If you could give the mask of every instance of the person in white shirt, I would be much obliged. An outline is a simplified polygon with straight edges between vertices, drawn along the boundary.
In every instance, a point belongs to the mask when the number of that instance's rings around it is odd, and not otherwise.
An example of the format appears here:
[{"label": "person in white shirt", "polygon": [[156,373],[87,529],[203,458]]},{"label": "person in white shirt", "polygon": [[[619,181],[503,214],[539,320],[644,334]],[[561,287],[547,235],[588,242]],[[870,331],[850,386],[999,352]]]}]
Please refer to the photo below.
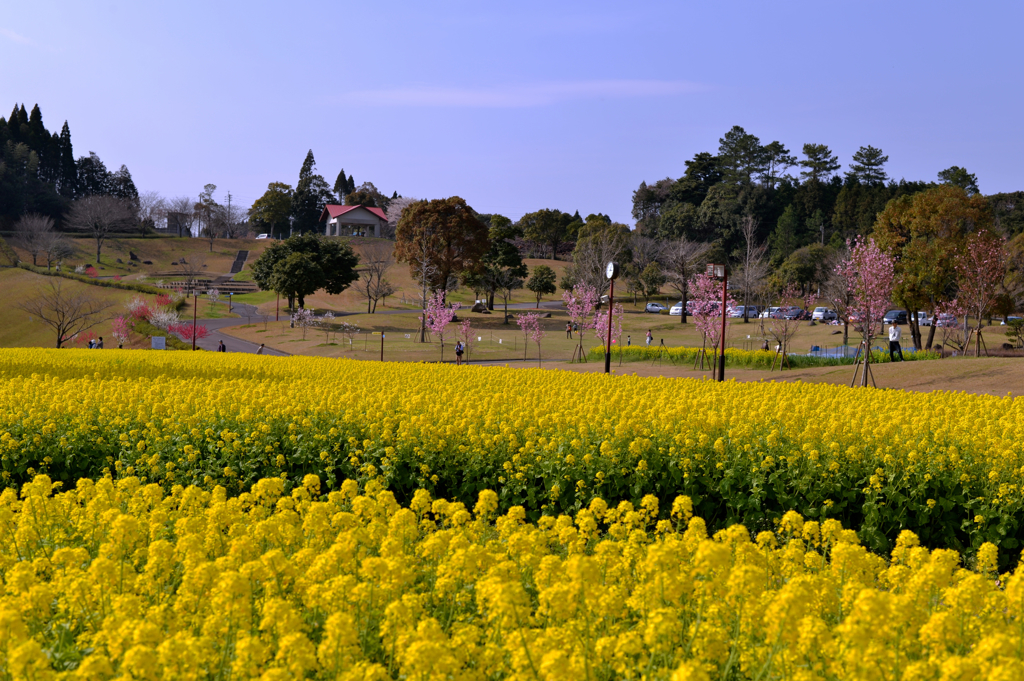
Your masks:
[{"label": "person in white shirt", "polygon": [[890,325],[888,333],[889,337],[889,345],[890,361],[895,363],[895,353],[898,353],[900,362],[905,361],[903,355],[900,342],[901,338],[901,330],[894,320]]}]

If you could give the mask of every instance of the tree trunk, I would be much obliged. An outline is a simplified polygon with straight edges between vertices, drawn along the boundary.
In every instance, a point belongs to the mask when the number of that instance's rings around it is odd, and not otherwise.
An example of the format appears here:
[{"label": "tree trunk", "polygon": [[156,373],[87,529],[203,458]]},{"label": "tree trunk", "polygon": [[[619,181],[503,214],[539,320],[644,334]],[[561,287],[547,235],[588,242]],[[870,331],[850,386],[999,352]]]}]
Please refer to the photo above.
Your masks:
[{"label": "tree trunk", "polygon": [[487,299],[487,307],[490,311],[494,312],[494,307],[495,291],[493,290],[488,292]]},{"label": "tree trunk", "polygon": [[917,309],[911,309],[908,305],[908,324],[910,328],[912,340],[915,350],[918,351],[922,350],[921,343],[921,334],[917,319]]},{"label": "tree trunk", "polygon": [[371,311],[371,302],[372,300],[370,296],[368,296],[367,309],[367,313],[369,314],[373,313]]},{"label": "tree trunk", "polygon": [[503,323],[507,325],[509,324],[507,310],[508,312],[508,298],[503,297],[504,301],[504,321]]},{"label": "tree trunk", "polygon": [[934,342],[935,334],[937,324],[938,314],[933,312],[933,315],[930,328],[929,328],[927,344],[926,343],[925,349],[931,348]]},{"label": "tree trunk", "polygon": [[685,284],[682,290],[681,309],[681,324],[686,324],[687,312],[686,306],[687,300],[687,294],[688,290]]},{"label": "tree trunk", "polygon": [[848,344],[849,321],[844,319],[843,341],[844,351],[844,357],[845,355],[845,348]]},{"label": "tree trunk", "polygon": [[101,238],[97,238],[97,264],[99,264],[101,259],[101,246],[102,240]]}]

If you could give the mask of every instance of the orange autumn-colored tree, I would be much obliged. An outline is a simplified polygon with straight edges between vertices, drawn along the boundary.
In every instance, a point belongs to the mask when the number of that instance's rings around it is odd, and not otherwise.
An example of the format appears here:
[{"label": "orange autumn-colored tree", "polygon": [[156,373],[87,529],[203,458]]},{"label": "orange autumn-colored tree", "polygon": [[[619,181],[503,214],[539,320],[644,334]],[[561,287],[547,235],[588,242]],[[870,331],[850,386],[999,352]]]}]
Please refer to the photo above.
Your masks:
[{"label": "orange autumn-colored tree", "polygon": [[396,228],[395,256],[397,261],[408,263],[413,276],[432,291],[447,292],[448,284],[453,276],[478,267],[480,260],[489,248],[488,229],[461,197],[415,202],[404,210]]},{"label": "orange autumn-colored tree", "polygon": [[979,195],[969,196],[962,188],[951,185],[941,185],[925,191],[893,199],[876,218],[873,235],[880,247],[896,259],[893,301],[907,310],[912,340],[916,349],[932,346],[936,326],[933,318],[926,343],[922,343],[921,332],[917,322],[917,312],[924,309],[930,310],[934,316],[937,305],[948,300],[955,289],[956,263],[963,254],[969,236],[976,233],[991,234],[993,225],[991,210],[985,198]]}]

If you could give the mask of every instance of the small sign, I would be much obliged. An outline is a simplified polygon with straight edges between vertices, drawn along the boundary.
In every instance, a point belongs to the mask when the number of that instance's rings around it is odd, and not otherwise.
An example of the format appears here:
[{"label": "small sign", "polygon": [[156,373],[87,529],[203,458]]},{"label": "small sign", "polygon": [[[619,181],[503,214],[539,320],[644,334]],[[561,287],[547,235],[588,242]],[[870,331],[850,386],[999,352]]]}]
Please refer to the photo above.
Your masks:
[{"label": "small sign", "polygon": [[385,334],[383,332],[381,333],[382,339],[383,341],[385,338]]},{"label": "small sign", "polygon": [[163,336],[155,336],[151,338],[151,345],[152,349],[157,350],[166,350],[166,338]]},{"label": "small sign", "polygon": [[502,344],[502,339],[499,338],[499,344]]},{"label": "small sign", "polygon": [[482,342],[482,337],[478,336],[477,338],[478,342]]},{"label": "small sign", "polygon": [[406,339],[410,339],[411,338],[410,334],[405,334],[405,337]]}]

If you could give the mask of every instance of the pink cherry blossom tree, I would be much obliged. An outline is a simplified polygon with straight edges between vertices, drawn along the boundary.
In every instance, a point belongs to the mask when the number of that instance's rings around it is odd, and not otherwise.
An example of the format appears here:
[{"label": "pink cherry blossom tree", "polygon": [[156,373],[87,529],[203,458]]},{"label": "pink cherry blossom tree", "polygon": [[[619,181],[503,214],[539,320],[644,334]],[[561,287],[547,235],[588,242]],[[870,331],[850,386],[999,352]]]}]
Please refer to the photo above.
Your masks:
[{"label": "pink cherry blossom tree", "polygon": [[[718,279],[706,273],[701,273],[694,276],[689,282],[690,298],[693,302],[692,313],[695,325],[702,335],[703,341],[703,346],[699,355],[702,364],[708,348],[714,349],[718,347],[721,341],[722,327],[722,284]],[[714,358],[711,365],[712,372],[717,365],[718,352],[713,352]],[[727,298],[725,302],[727,307],[733,307],[737,303],[731,298]],[[726,317],[726,329],[730,320]]]},{"label": "pink cherry blossom tree", "polygon": [[537,345],[538,351],[538,366],[540,366],[541,358],[541,342],[545,333],[541,327],[540,323],[541,315],[538,313],[525,313],[516,315],[516,321],[524,335],[524,363],[527,358],[526,354],[529,342],[533,342]]},{"label": "pink cherry blossom tree", "polygon": [[460,324],[457,330],[457,334],[458,340],[462,342],[464,350],[466,354],[466,362],[469,362],[471,348],[474,343],[475,338],[470,319],[465,319]]},{"label": "pink cherry blossom tree", "polygon": [[975,355],[980,357],[981,347],[982,319],[996,301],[998,287],[1005,275],[1005,254],[1003,240],[990,235],[981,233],[976,233],[969,236],[963,253],[957,261],[956,266],[957,280],[959,287],[959,299],[963,305],[966,313],[974,316],[976,320],[975,337]]},{"label": "pink cherry blossom tree", "polygon": [[597,290],[589,284],[581,283],[573,287],[571,291],[564,291],[562,298],[571,322],[578,331],[578,342],[571,361],[587,361],[583,349],[583,337],[586,329],[593,328],[593,321],[592,317],[598,300]]},{"label": "pink cherry blossom tree", "polygon": [[[613,311],[606,310],[598,311],[595,315],[594,322],[594,330],[597,337],[602,344],[607,346],[608,340],[608,332],[609,314],[612,315],[611,324],[611,341],[613,345],[619,344],[622,333],[622,320],[624,312],[623,308],[621,304],[615,304]],[[620,367],[622,360],[622,352],[620,347]],[[610,352],[612,348],[606,348]]]},{"label": "pink cherry blossom tree", "polygon": [[861,385],[866,387],[868,383],[871,341],[874,337],[876,326],[881,327],[885,314],[891,303],[895,268],[894,258],[878,247],[874,239],[870,238],[855,240],[849,245],[849,258],[838,265],[837,270],[850,288],[854,303],[862,324],[865,364]]},{"label": "pink cherry blossom tree", "polygon": [[444,291],[436,291],[427,301],[425,321],[426,327],[439,338],[441,347],[441,359],[443,363],[443,357],[445,341],[453,331],[449,326],[456,316],[456,312],[460,307],[459,303],[446,304],[444,298]]}]

